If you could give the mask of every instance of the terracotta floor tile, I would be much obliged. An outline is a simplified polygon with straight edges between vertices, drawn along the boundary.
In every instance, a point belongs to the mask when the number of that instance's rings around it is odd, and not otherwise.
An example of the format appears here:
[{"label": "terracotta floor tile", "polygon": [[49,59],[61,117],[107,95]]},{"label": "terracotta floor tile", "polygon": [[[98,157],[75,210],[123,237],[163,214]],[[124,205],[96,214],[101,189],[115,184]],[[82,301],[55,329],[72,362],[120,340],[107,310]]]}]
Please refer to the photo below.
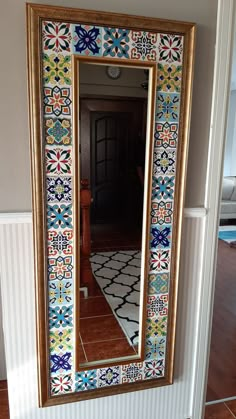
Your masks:
[{"label": "terracotta floor tile", "polygon": [[232,401],[225,402],[225,404],[236,417],[236,400],[232,400]]},{"label": "terracotta floor tile", "polygon": [[83,348],[80,344],[79,346],[79,363],[83,363],[87,362]]},{"label": "terracotta floor tile", "polygon": [[124,334],[118,323],[112,314],[107,316],[104,316],[85,319],[80,319],[80,333],[82,340],[83,344],[86,343],[90,343],[100,341],[105,341],[113,339],[120,339],[124,338]]},{"label": "terracotta floor tile", "polygon": [[112,311],[106,300],[104,296],[100,296],[102,297],[93,297],[86,299],[81,299],[80,302],[80,319],[85,318],[104,315],[110,314],[113,312]]},{"label": "terracotta floor tile", "polygon": [[227,408],[224,403],[218,403],[220,404],[215,404],[206,406],[204,419],[233,419],[234,417]]},{"label": "terracotta floor tile", "polygon": [[7,389],[7,380],[1,380],[0,383],[0,390]]},{"label": "terracotta floor tile", "polygon": [[0,391],[0,419],[8,419],[10,418],[9,413],[8,393],[8,391],[6,390],[2,390],[4,391]]},{"label": "terracotta floor tile", "polygon": [[118,358],[131,355],[136,355],[136,353],[132,347],[128,343],[126,339],[119,339],[117,340],[85,344],[84,343],[84,347],[88,361],[89,362],[101,360],[105,360],[111,358]]}]

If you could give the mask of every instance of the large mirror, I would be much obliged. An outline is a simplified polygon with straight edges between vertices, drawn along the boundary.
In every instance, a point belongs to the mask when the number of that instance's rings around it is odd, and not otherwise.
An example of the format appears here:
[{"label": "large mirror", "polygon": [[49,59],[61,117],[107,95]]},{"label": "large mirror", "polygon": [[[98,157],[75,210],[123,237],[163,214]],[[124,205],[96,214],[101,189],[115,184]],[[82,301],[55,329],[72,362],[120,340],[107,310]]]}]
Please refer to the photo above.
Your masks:
[{"label": "large mirror", "polygon": [[39,399],[39,405],[43,407],[171,384],[173,380],[174,348],[182,218],[188,144],[195,26],[190,23],[42,5],[27,4],[29,90],[34,242]]},{"label": "large mirror", "polygon": [[[155,99],[155,86],[156,80],[152,80],[153,69],[147,66],[124,65],[122,61],[99,63],[92,59],[78,60],[79,126],[79,173],[81,189],[80,194],[80,219],[81,233],[80,260],[79,343],[78,355],[79,361],[78,368],[91,368],[96,365],[142,359],[143,353],[142,331],[144,315],[144,276],[146,259],[148,211],[150,205],[148,171],[145,163],[151,161],[153,141],[150,137],[151,127],[150,105]],[[90,203],[86,201],[90,196]]]}]

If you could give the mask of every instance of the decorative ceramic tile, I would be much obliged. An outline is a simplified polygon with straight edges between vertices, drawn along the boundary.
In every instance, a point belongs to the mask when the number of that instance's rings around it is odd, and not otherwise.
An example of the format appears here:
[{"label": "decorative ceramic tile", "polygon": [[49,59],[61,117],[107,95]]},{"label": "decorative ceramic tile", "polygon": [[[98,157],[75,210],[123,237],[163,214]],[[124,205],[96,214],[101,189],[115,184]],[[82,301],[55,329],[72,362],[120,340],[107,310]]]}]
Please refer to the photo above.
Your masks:
[{"label": "decorative ceramic tile", "polygon": [[178,35],[166,34],[161,34],[160,37],[158,46],[159,56],[159,61],[162,62],[164,61],[168,63],[181,63],[182,61],[183,45],[183,37]]},{"label": "decorative ceramic tile", "polygon": [[148,318],[147,321],[147,331],[146,335],[147,339],[152,338],[166,336],[167,332],[167,317],[159,317],[155,318]]},{"label": "decorative ceramic tile", "polygon": [[72,327],[72,307],[74,306],[58,306],[54,307],[49,307],[49,324],[50,328],[57,328],[55,329],[62,327]]},{"label": "decorative ceramic tile", "polygon": [[65,23],[49,21],[49,22],[45,21],[43,24],[42,31],[43,47],[43,51],[52,51],[56,53],[61,53],[59,52],[67,53],[71,53],[71,42],[72,38],[70,28],[70,23]]},{"label": "decorative ceramic tile", "polygon": [[138,381],[143,379],[143,363],[131,363],[131,364],[123,366],[122,364],[121,369],[121,382],[124,383],[128,383]]},{"label": "decorative ceramic tile", "polygon": [[172,221],[173,208],[173,204],[170,200],[170,202],[159,201],[161,202],[152,202],[151,205],[151,224],[157,224],[161,225],[166,224],[170,224]]},{"label": "decorative ceramic tile", "polygon": [[158,35],[159,34],[146,31],[131,31],[131,51],[130,58],[133,59],[153,61],[157,61],[157,49],[158,39]]},{"label": "decorative ceramic tile", "polygon": [[67,353],[59,355],[57,354],[51,354],[50,357],[51,370],[51,374],[55,373],[59,373],[61,374],[71,370],[72,369],[71,360],[71,356],[72,356],[70,352],[65,352]]},{"label": "decorative ceramic tile", "polygon": [[69,88],[54,86],[56,87],[50,88],[52,87],[45,87],[44,90],[44,108],[45,116],[57,116],[55,117],[64,116],[70,116],[72,112],[71,103],[72,102],[70,88]]},{"label": "decorative ceramic tile", "polygon": [[56,147],[54,148],[47,148],[45,149],[46,167],[46,174],[49,175],[71,175],[72,173],[72,156],[71,158],[72,152],[71,147],[65,147],[67,148],[60,147]]},{"label": "decorative ceramic tile", "polygon": [[170,149],[156,148],[154,149],[153,170],[153,175],[171,175],[175,174],[176,160],[176,150]]},{"label": "decorative ceramic tile", "polygon": [[72,186],[71,181],[72,181],[71,177],[47,177],[46,179],[47,195],[47,200],[49,203],[54,202],[72,202]]},{"label": "decorative ceramic tile", "polygon": [[165,358],[166,346],[166,337],[151,337],[147,339],[146,343],[145,354],[145,358],[146,360],[153,359],[161,359]]},{"label": "decorative ceramic tile", "polygon": [[152,225],[151,228],[151,239],[150,248],[154,250],[157,249],[166,249],[170,248],[171,242],[171,226],[165,226],[167,225],[159,226]]},{"label": "decorative ceramic tile", "polygon": [[157,95],[156,114],[156,121],[170,122],[174,122],[178,120],[179,116],[180,99],[180,95],[177,93],[160,93]]},{"label": "decorative ceramic tile", "polygon": [[107,386],[116,385],[120,383],[120,366],[116,366],[114,367],[108,367],[98,370],[98,387],[102,387]]},{"label": "decorative ceramic tile", "polygon": [[155,177],[153,178],[152,189],[152,199],[163,200],[169,200],[173,199],[174,195],[174,187],[175,177],[173,176],[168,176],[162,177],[164,176],[158,176],[160,177]]},{"label": "decorative ceramic tile", "polygon": [[145,379],[150,379],[159,378],[163,376],[164,376],[164,359],[161,359],[161,360],[146,362],[145,361],[145,366],[144,371]]},{"label": "decorative ceramic tile", "polygon": [[44,53],[43,58],[43,77],[44,85],[71,85],[72,81],[71,78],[71,58],[69,54],[65,56],[61,54],[48,54]]},{"label": "decorative ceramic tile", "polygon": [[155,127],[155,135],[154,133],[155,140],[155,147],[172,148],[176,148],[177,144],[178,136],[178,124],[176,123],[171,123],[165,122],[164,124],[158,122]]},{"label": "decorative ceramic tile", "polygon": [[50,306],[57,305],[61,305],[72,304],[73,302],[73,286],[71,281],[65,280],[59,280],[61,281],[55,280],[57,281],[50,281],[49,284],[49,304]]},{"label": "decorative ceramic tile", "polygon": [[74,25],[73,32],[73,53],[77,54],[89,56],[102,56],[102,28],[96,26],[90,25]]},{"label": "decorative ceramic tile", "polygon": [[157,274],[150,274],[148,280],[148,294],[152,294],[167,293],[169,288],[169,273],[161,273]]},{"label": "decorative ceramic tile", "polygon": [[73,230],[64,230],[60,231],[54,230],[49,230],[48,233],[48,255],[51,256],[68,255],[72,255],[73,251]]},{"label": "decorative ceramic tile", "polygon": [[159,63],[158,66],[158,70],[157,89],[158,91],[169,92],[177,92],[179,93],[181,88],[182,66],[178,65],[178,66],[167,64],[164,65]]},{"label": "decorative ceramic tile", "polygon": [[50,330],[49,339],[49,344],[50,352],[59,353],[63,352],[64,354],[68,351],[73,351],[74,346],[73,339],[73,330],[68,328],[68,329],[62,328],[64,329],[56,330]]},{"label": "decorative ceramic tile", "polygon": [[60,204],[62,205],[48,205],[47,209],[47,213],[48,229],[56,229],[60,228],[64,229],[64,228],[68,229],[68,228],[72,229],[72,206],[70,205]]},{"label": "decorative ceramic tile", "polygon": [[103,37],[103,56],[123,58],[129,58],[129,49],[130,31],[125,29],[108,28],[106,27],[104,28]]},{"label": "decorative ceramic tile", "polygon": [[64,257],[60,256],[56,258],[48,258],[48,277],[49,281],[53,281],[57,280],[61,281],[62,280],[70,280],[72,277],[72,272],[73,268],[72,263],[72,256],[68,256]]},{"label": "decorative ceramic tile", "polygon": [[164,272],[168,272],[170,267],[170,250],[157,250],[155,251],[151,251],[150,254],[150,271],[155,273]]},{"label": "decorative ceramic tile", "polygon": [[163,294],[161,295],[154,295],[148,296],[147,307],[147,314],[148,318],[156,317],[158,314],[161,318],[163,316],[167,316],[168,314],[168,294]]},{"label": "decorative ceramic tile", "polygon": [[75,378],[75,385],[76,391],[81,391],[95,389],[97,386],[97,370],[92,370],[88,371],[85,371],[76,373]]},{"label": "decorative ceramic tile", "polygon": [[72,143],[71,128],[71,120],[63,118],[47,118],[43,121],[45,121],[45,129],[46,141],[47,145],[69,145]]},{"label": "decorative ceramic tile", "polygon": [[51,394],[54,395],[59,395],[69,393],[73,392],[72,391],[72,374],[68,374],[64,375],[60,375],[51,377]]}]

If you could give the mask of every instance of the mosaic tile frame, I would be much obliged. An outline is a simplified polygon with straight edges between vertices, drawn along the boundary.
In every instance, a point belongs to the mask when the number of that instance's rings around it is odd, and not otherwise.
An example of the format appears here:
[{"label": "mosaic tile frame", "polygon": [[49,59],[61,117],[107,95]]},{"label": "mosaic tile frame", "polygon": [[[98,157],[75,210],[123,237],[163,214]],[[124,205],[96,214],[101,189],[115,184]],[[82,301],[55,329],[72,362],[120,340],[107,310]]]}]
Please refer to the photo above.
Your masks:
[{"label": "mosaic tile frame", "polygon": [[[180,242],[190,114],[195,24],[188,23],[59,7],[27,4],[29,86],[31,135],[31,149],[33,196],[33,217],[35,256],[37,335],[39,378],[39,406],[47,406],[170,384],[173,380],[173,368]],[[158,77],[153,131],[154,135],[153,172],[150,223],[150,267],[147,282],[147,312],[145,354],[144,361],[121,365],[115,365],[84,371],[75,371],[75,276],[74,262],[75,252],[74,234],[75,224],[75,201],[77,194],[73,189],[76,170],[74,158],[73,113],[73,78],[72,63],[74,55],[100,57],[139,62],[151,62],[156,64]]]}]

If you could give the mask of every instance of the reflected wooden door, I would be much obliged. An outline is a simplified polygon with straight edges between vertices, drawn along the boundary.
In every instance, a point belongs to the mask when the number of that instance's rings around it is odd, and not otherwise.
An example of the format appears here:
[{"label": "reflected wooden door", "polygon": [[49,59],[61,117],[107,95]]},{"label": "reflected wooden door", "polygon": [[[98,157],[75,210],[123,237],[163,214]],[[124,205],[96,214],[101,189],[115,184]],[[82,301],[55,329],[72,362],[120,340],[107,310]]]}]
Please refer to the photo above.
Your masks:
[{"label": "reflected wooden door", "polygon": [[121,224],[128,223],[133,216],[134,208],[133,210],[134,202],[137,201],[137,196],[140,192],[136,170],[138,145],[144,136],[144,132],[145,127],[143,114],[144,104],[144,100],[136,99],[129,100],[107,99],[82,99],[81,105],[81,177],[89,178],[92,192],[93,202],[91,209],[91,224],[108,224],[112,223]]}]

